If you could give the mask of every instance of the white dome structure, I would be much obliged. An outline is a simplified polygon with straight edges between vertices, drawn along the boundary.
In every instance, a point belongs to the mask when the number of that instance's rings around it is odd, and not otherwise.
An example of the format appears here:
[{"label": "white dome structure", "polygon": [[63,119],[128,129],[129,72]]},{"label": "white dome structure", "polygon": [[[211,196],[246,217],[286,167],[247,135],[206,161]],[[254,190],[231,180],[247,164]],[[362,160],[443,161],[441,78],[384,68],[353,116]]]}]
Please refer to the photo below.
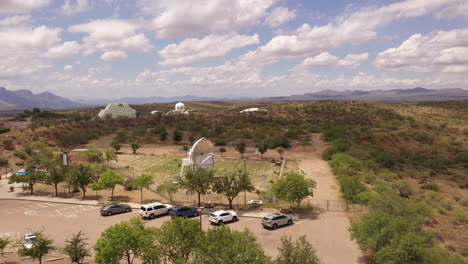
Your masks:
[{"label": "white dome structure", "polygon": [[178,102],[175,106],[175,111],[180,113],[184,113],[185,111],[185,107],[184,103],[180,102]]}]

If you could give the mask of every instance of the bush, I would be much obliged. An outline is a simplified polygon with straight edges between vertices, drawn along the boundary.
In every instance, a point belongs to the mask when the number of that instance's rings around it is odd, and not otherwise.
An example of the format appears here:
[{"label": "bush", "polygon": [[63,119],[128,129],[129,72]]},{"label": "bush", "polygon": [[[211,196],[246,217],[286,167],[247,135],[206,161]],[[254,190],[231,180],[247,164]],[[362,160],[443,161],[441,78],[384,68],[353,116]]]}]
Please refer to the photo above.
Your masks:
[{"label": "bush", "polygon": [[0,126],[0,134],[6,133],[11,131],[11,129],[7,127]]},{"label": "bush", "polygon": [[226,140],[222,139],[217,139],[214,144],[216,146],[226,146],[227,144]]},{"label": "bush", "polygon": [[422,183],[420,186],[421,188],[425,190],[429,190],[437,192],[439,191],[439,186],[434,183]]},{"label": "bush", "polygon": [[342,153],[338,153],[333,155],[330,164],[335,175],[337,175],[342,189],[343,197],[349,201],[356,203],[364,202],[360,199],[359,194],[367,191],[366,187],[361,181],[359,172],[362,167],[362,163],[358,160],[347,154]]}]

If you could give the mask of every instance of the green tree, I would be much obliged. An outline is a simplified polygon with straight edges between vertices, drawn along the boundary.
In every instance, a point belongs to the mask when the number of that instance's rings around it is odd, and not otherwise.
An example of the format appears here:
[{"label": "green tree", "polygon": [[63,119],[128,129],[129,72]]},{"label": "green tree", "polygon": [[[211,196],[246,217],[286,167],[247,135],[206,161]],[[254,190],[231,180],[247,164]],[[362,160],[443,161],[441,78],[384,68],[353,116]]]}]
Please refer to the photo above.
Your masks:
[{"label": "green tree", "polygon": [[121,259],[125,259],[128,264],[133,263],[134,259],[142,256],[144,248],[147,248],[152,239],[148,234],[145,226],[145,222],[138,217],[134,217],[127,221],[123,221],[104,230],[94,246],[96,252],[95,259],[96,263],[109,264],[116,264],[120,263]]},{"label": "green tree", "polygon": [[116,172],[112,170],[105,170],[100,176],[99,180],[93,184],[93,189],[96,190],[110,189],[111,191],[111,200],[113,200],[113,196],[115,187],[118,184],[123,185],[123,184],[125,180],[125,176]]},{"label": "green tree", "polygon": [[17,251],[20,256],[26,256],[30,257],[34,260],[32,261],[38,260],[40,264],[42,264],[42,261],[43,257],[57,249],[53,244],[53,240],[44,235],[42,231],[40,232],[34,232],[35,237],[36,235],[36,240],[32,243],[32,247],[28,248],[23,244],[21,248]]},{"label": "green tree", "polygon": [[102,162],[103,158],[103,153],[96,145],[92,144],[88,144],[87,146],[87,150],[79,153],[80,157],[85,158],[90,162],[98,162],[98,163]]},{"label": "green tree", "polygon": [[179,188],[179,185],[175,183],[171,182],[166,182],[168,183],[162,183],[156,187],[156,192],[161,193],[166,193],[168,196],[171,203],[172,203],[173,199],[173,195],[178,192]]},{"label": "green tree", "polygon": [[229,202],[229,206],[232,210],[232,201],[238,196],[240,192],[244,191],[248,191],[250,192],[254,190],[254,187],[249,176],[241,171],[231,173],[227,173],[227,175],[223,177],[216,179],[213,184],[213,191],[223,194]]},{"label": "green tree", "polygon": [[223,154],[227,151],[226,148],[222,147],[220,147],[219,150],[220,154],[221,152],[221,157],[223,157]]},{"label": "green tree", "polygon": [[263,143],[259,144],[259,145],[257,149],[259,153],[260,151],[261,155],[261,159],[263,159],[263,158],[264,153],[266,153],[268,149],[268,145],[266,143]]},{"label": "green tree", "polygon": [[199,242],[203,235],[203,233],[200,229],[200,224],[198,220],[183,218],[173,218],[172,220],[164,222],[157,232],[157,241],[161,248],[161,253],[166,261],[170,263],[187,263],[189,259],[194,257],[196,249],[198,246]]},{"label": "green tree", "polygon": [[133,182],[130,184],[132,188],[139,188],[140,190],[140,198],[142,204],[143,202],[143,189],[145,188],[149,188],[150,185],[154,184],[154,177],[151,175],[147,174],[143,174],[139,176],[135,178],[134,178]]},{"label": "green tree", "polygon": [[166,129],[164,128],[165,129],[161,131],[159,135],[159,139],[162,141],[166,141],[168,136],[168,133]]},{"label": "green tree", "polygon": [[30,194],[33,195],[34,193],[34,187],[37,183],[41,183],[45,181],[45,178],[46,174],[42,172],[40,172],[32,171],[28,173],[23,175],[17,174],[13,174],[9,179],[9,183],[27,183],[30,189]]},{"label": "green tree", "polygon": [[[9,161],[8,158],[4,157],[5,156],[0,156],[0,167],[5,167],[5,174],[9,173],[8,172]],[[0,180],[1,178],[1,173],[0,175]]]},{"label": "green tree", "polygon": [[278,180],[272,184],[272,190],[276,197],[281,200],[291,203],[295,203],[299,209],[301,201],[305,198],[309,196],[313,196],[313,190],[316,186],[316,182],[311,179],[306,179],[304,173],[292,172],[286,172],[284,177]]},{"label": "green tree", "polygon": [[207,232],[197,247],[196,257],[205,264],[229,263],[232,264],[243,264],[247,263],[252,264],[261,264],[270,263],[270,259],[265,253],[263,249],[256,241],[256,237],[247,228],[243,231],[232,230],[226,226],[220,226],[222,227],[210,228]]},{"label": "green tree", "polygon": [[276,264],[319,264],[320,261],[316,254],[315,250],[309,241],[307,241],[306,236],[302,235],[298,240],[294,241],[289,237],[283,235],[281,239],[281,245],[278,249],[279,253],[273,263]]},{"label": "green tree", "polygon": [[279,154],[280,154],[282,160],[283,158],[283,156],[285,151],[283,147],[279,147],[276,149]]},{"label": "green tree", "polygon": [[128,131],[124,130],[117,130],[116,133],[116,139],[120,142],[126,142],[128,138]]},{"label": "green tree", "polygon": [[198,197],[198,206],[201,206],[201,195],[207,193],[210,189],[212,185],[214,178],[214,170],[208,170],[200,168],[190,169],[186,170],[185,177],[182,178],[179,184],[182,188],[187,190],[190,193],[197,193]]},{"label": "green tree", "polygon": [[4,256],[4,252],[5,248],[12,242],[7,238],[9,237],[0,237],[0,247],[1,255]]},{"label": "green tree", "polygon": [[81,189],[83,193],[83,198],[86,198],[86,188],[88,185],[96,180],[95,173],[93,170],[92,166],[89,164],[72,164],[71,170],[71,174],[72,176],[71,180],[74,186]]},{"label": "green tree", "polygon": [[176,143],[180,143],[178,142],[182,141],[183,137],[183,132],[182,132],[177,129],[176,128],[173,132],[173,139]]},{"label": "green tree", "polygon": [[109,168],[111,167],[110,164],[111,161],[118,161],[117,150],[115,148],[111,147],[104,149],[104,160],[108,162],[108,166]]},{"label": "green tree", "polygon": [[140,148],[142,147],[141,143],[138,142],[138,141],[134,141],[130,144],[133,154],[136,154],[136,151]]},{"label": "green tree", "polygon": [[239,141],[237,144],[235,149],[241,154],[241,157],[243,157],[243,153],[244,155],[246,149],[246,145],[244,141]]},{"label": "green tree", "polygon": [[54,186],[55,192],[55,196],[58,196],[58,185],[59,183],[64,181],[67,177],[68,171],[67,167],[62,163],[62,155],[60,154],[56,156],[54,161],[48,169],[48,176],[46,180],[47,185],[48,184],[53,184]]},{"label": "green tree", "polygon": [[88,248],[87,239],[82,232],[82,231],[77,232],[79,233],[73,234],[72,233],[72,238],[65,241],[65,247],[63,248],[63,252],[69,257],[71,262],[74,263],[82,264],[84,262],[84,258],[91,256],[90,251]]},{"label": "green tree", "polygon": [[121,143],[121,142],[117,137],[113,139],[110,145],[110,147],[114,148],[116,152],[117,153],[118,153],[122,146]]}]

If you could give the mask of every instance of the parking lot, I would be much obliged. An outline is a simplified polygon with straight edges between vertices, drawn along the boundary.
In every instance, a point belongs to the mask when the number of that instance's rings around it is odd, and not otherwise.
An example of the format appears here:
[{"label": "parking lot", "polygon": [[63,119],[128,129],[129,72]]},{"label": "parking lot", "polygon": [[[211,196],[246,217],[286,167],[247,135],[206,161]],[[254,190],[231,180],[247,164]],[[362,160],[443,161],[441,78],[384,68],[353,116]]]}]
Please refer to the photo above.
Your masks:
[{"label": "parking lot", "polygon": [[[134,216],[138,216],[138,210],[126,213],[104,217],[100,215],[98,206],[65,204],[55,203],[11,200],[0,200],[0,219],[2,219],[0,227],[0,236],[8,236],[12,240],[20,240],[24,233],[41,230],[54,239],[58,246],[63,246],[66,239],[80,230],[84,231],[89,238],[89,244],[93,246],[104,229],[123,220],[127,220]],[[281,235],[291,236],[294,240],[304,234],[313,244],[319,254],[328,253],[324,255],[330,256],[325,263],[356,263],[360,252],[354,252],[352,248],[347,249],[345,245],[332,237],[342,235],[335,232],[343,228],[323,228],[332,226],[347,224],[347,217],[338,217],[331,212],[317,217],[306,218],[295,221],[294,225],[271,230],[264,229],[261,225],[261,213],[254,217],[246,217],[240,216],[238,222],[228,223],[229,228],[242,231],[246,228],[250,229],[256,236],[259,242],[264,248],[267,254],[273,256],[277,255],[277,248],[280,244]],[[151,220],[147,220],[147,225],[156,227],[160,226],[171,218],[167,216],[161,216]],[[208,220],[208,215],[202,215],[202,229],[212,228]],[[337,254],[337,248],[344,252]],[[324,221],[328,225],[323,225]]]}]

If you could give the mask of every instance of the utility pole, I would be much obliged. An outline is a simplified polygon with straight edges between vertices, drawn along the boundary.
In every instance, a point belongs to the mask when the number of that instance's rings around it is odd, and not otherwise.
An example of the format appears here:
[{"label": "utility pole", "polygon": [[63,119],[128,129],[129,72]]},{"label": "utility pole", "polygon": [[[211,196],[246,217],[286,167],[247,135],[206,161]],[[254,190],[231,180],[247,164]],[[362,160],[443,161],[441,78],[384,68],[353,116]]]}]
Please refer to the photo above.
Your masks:
[{"label": "utility pole", "polygon": [[[243,172],[245,178],[246,172],[246,158],[244,158],[243,161],[243,169],[244,167]],[[244,202],[245,202],[244,206],[247,206],[246,194],[246,190],[244,190]]]}]

